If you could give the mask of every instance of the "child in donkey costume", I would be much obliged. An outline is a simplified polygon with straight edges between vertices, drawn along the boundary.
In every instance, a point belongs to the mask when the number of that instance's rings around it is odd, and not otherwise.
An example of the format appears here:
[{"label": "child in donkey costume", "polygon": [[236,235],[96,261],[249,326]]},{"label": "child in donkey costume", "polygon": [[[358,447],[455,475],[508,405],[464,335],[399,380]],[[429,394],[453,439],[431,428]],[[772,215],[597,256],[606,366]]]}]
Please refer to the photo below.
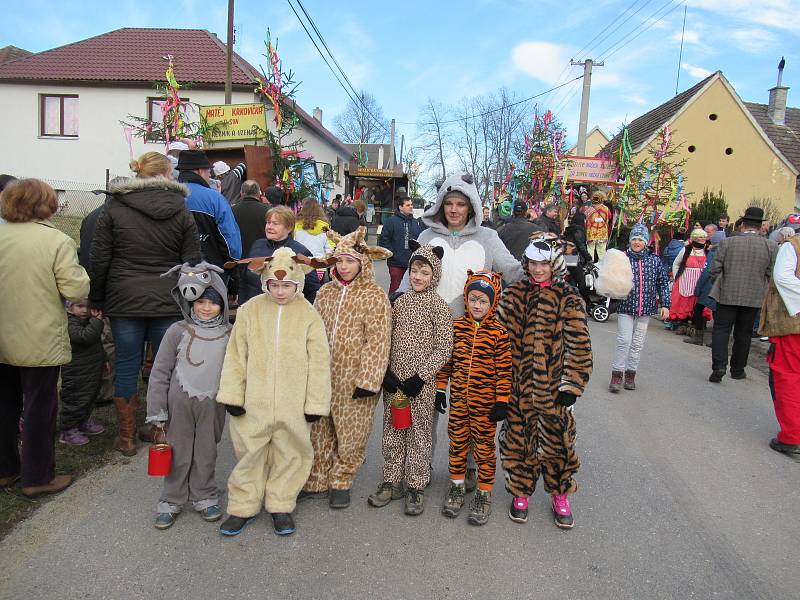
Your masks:
[{"label": "child in donkey costume", "polygon": [[156,442],[165,440],[164,427],[168,422],[167,442],[173,447],[173,460],[171,472],[165,478],[155,522],[156,529],[166,529],[172,526],[183,505],[189,500],[205,521],[212,522],[223,516],[218,504],[218,491],[215,480],[217,446],[222,434],[225,418],[224,408],[215,402],[224,357],[231,330],[228,318],[227,289],[219,274],[223,272],[219,267],[203,262],[193,266],[187,264],[174,267],[165,276],[177,272],[181,275],[171,292],[185,319],[175,323],[167,330],[157,353],[148,383],[146,423],[155,424]]},{"label": "child in donkey costume", "polygon": [[[429,484],[432,447],[432,433],[437,373],[451,356],[453,337],[452,317],[448,305],[436,292],[441,275],[441,261],[445,249],[439,246],[421,246],[414,240],[409,240],[409,247],[413,252],[409,262],[409,276],[410,290],[398,298],[393,305],[390,362],[384,380],[384,410],[382,450],[384,458],[383,481],[376,492],[367,499],[372,506],[381,507],[402,496],[401,485],[404,480],[407,486],[405,494],[405,514],[413,516],[421,514],[424,509],[424,489]],[[392,426],[390,406],[392,397],[399,390],[410,399],[412,418],[411,428],[399,430]]]}]

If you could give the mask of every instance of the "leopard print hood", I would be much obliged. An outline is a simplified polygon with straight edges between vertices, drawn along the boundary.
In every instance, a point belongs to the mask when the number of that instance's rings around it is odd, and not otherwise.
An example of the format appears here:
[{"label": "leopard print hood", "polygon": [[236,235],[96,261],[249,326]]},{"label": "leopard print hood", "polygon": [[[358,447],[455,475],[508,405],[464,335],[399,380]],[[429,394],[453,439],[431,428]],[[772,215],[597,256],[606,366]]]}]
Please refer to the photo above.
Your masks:
[{"label": "leopard print hood", "polygon": [[[361,281],[375,281],[373,260],[387,259],[392,256],[392,252],[384,248],[366,245],[366,227],[360,226],[355,232],[342,236],[331,230],[327,231],[327,236],[335,245],[334,251],[325,257],[325,262],[333,265],[338,257],[345,254],[354,258],[361,263],[361,270],[350,285],[355,285]],[[342,285],[335,273],[335,265],[332,270],[332,280]]]},{"label": "leopard print hood", "polygon": [[[433,273],[431,283],[428,288],[421,293],[437,289],[441,278],[442,270],[442,259],[444,254],[444,250],[441,246],[421,245],[415,240],[409,238],[409,248],[413,251],[409,261],[409,269],[412,262],[416,259],[421,259],[431,266]],[[410,288],[409,291],[414,292]]]}]

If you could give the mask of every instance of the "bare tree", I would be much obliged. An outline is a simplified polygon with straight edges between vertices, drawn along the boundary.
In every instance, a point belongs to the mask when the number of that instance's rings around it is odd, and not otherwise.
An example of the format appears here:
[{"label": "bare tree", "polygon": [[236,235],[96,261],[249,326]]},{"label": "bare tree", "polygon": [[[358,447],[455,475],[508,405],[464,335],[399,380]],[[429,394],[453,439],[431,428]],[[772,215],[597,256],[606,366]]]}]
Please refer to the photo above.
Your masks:
[{"label": "bare tree", "polygon": [[343,112],[335,117],[333,122],[336,135],[344,142],[353,144],[376,143],[383,143],[389,140],[389,124],[383,113],[382,109],[375,98],[365,91],[361,90],[356,102],[351,98]]},{"label": "bare tree", "polygon": [[420,120],[418,124],[420,140],[419,149],[428,170],[435,180],[440,177],[444,179],[447,175],[447,168],[445,156],[448,137],[450,133],[446,123],[449,113],[449,109],[441,104],[434,101],[430,96],[421,111]]}]

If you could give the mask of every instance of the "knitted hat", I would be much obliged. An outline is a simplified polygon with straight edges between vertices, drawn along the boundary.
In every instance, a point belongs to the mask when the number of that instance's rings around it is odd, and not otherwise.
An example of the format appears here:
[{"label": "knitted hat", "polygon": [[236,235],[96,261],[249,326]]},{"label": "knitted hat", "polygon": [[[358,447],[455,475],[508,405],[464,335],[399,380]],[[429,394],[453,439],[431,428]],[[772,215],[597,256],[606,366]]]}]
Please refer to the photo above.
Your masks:
[{"label": "knitted hat", "polygon": [[230,166],[223,161],[216,161],[213,165],[213,170],[215,177],[219,177],[226,173],[230,171]]},{"label": "knitted hat", "polygon": [[476,290],[486,294],[490,301],[490,308],[485,317],[491,316],[496,307],[499,302],[502,288],[502,273],[489,271],[484,271],[474,272],[468,269],[467,274],[468,275],[464,290],[464,297],[465,307],[467,304],[467,298],[470,291]]},{"label": "knitted hat", "polygon": [[646,226],[640,223],[636,223],[633,227],[630,233],[629,240],[633,241],[633,240],[637,239],[642,240],[647,244],[650,240],[650,234]]},{"label": "knitted hat", "polygon": [[174,141],[169,144],[168,150],[171,151],[175,150],[182,151],[189,150],[189,146],[186,143],[178,141]]},{"label": "knitted hat", "polygon": [[466,291],[467,296],[472,291],[478,291],[484,294],[488,297],[490,304],[494,304],[495,291],[491,284],[483,279],[477,278],[467,282]]},{"label": "knitted hat", "polygon": [[212,166],[205,152],[201,150],[184,150],[180,152],[177,168],[179,171],[201,169],[211,169]]},{"label": "knitted hat", "polygon": [[221,307],[224,307],[224,301],[221,295],[212,287],[205,288],[205,290],[197,300],[205,299],[209,300]]},{"label": "knitted hat", "polygon": [[697,228],[699,229],[693,229],[690,236],[692,240],[693,240],[701,238],[707,238],[707,232],[704,231],[706,230],[701,229]]}]

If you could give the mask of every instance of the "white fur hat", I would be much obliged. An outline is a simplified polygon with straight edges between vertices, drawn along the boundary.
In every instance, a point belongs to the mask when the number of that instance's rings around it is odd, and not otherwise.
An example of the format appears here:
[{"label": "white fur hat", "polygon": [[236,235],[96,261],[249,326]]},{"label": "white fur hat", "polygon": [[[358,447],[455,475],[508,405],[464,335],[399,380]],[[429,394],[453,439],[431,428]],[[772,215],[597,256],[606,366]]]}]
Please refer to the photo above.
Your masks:
[{"label": "white fur hat", "polygon": [[223,161],[217,161],[213,163],[213,171],[215,176],[218,177],[230,171],[230,166]]}]

